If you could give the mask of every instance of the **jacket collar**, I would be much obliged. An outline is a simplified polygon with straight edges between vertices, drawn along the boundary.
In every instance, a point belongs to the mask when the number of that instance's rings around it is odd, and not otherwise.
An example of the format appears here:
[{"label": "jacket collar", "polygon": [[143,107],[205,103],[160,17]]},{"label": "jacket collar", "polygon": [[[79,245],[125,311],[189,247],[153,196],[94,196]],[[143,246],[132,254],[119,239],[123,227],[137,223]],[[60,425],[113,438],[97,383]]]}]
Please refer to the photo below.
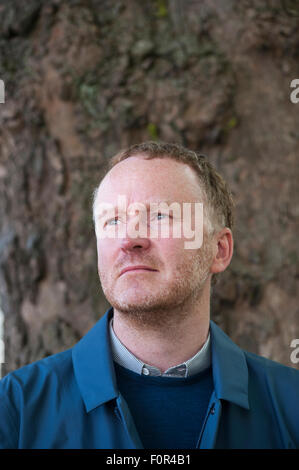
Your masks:
[{"label": "jacket collar", "polygon": [[244,352],[210,319],[210,326],[212,350],[212,360],[213,376],[216,398],[230,401],[249,410],[248,393],[248,368]]},{"label": "jacket collar", "polygon": [[118,397],[119,394],[117,386],[109,338],[109,321],[113,314],[112,306],[104,315],[72,349],[72,357],[75,375],[80,390],[87,412],[104,403]]},{"label": "jacket collar", "polygon": [[[72,357],[75,375],[87,412],[102,404],[118,397],[119,396],[112,356],[109,335],[109,322],[113,314],[112,306],[104,315],[72,349]],[[216,398],[230,401],[249,410],[248,397],[248,371],[244,353],[211,319],[210,323],[212,366]]]}]

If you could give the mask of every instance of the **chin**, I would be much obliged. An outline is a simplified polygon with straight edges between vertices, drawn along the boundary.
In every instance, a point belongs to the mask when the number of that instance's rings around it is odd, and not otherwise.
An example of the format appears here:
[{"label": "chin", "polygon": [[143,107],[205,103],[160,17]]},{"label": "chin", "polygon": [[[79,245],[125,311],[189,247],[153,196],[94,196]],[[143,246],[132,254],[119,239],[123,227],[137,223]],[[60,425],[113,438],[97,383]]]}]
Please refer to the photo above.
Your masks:
[{"label": "chin", "polygon": [[140,309],[149,308],[149,306],[152,306],[157,303],[157,299],[153,298],[145,298],[144,295],[139,297],[137,296],[133,297],[129,296],[125,296],[119,299],[118,304],[122,306],[127,309]]},{"label": "chin", "polygon": [[143,292],[140,296],[136,295],[131,295],[133,296],[128,295],[114,296],[108,300],[111,305],[118,310],[124,312],[148,312],[158,309],[156,308],[161,308],[162,298],[160,302],[158,298],[152,295],[146,297]]}]

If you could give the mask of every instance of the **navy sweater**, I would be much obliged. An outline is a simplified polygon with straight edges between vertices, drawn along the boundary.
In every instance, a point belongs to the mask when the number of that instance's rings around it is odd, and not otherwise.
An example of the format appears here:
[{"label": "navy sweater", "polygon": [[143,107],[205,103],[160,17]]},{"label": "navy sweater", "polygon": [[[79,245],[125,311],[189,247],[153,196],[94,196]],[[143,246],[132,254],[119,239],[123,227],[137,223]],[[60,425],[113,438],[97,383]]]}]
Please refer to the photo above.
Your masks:
[{"label": "navy sweater", "polygon": [[160,377],[140,375],[114,363],[119,390],[127,402],[142,443],[145,448],[158,449],[188,449],[195,448],[200,434],[213,388],[212,366],[193,376],[185,378]]}]

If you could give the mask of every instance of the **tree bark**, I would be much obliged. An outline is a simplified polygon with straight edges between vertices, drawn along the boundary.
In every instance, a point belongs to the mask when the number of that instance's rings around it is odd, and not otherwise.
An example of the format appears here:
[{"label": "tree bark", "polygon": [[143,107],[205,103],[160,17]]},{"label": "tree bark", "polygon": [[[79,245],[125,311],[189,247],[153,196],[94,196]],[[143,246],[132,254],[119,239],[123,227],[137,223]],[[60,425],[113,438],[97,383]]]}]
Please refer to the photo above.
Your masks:
[{"label": "tree bark", "polygon": [[231,186],[237,206],[234,255],[232,263],[214,288],[211,309],[212,318],[243,348],[293,367],[290,344],[298,335],[299,253],[297,239],[299,225],[297,152],[299,135],[299,106],[290,101],[290,81],[298,77],[299,11],[294,2],[284,1],[193,1],[139,0],[107,2],[102,0],[60,1],[27,0],[0,2],[0,77],[5,83],[5,103],[0,105],[0,285],[1,307],[4,314],[5,361],[3,374],[48,355],[70,348],[98,320],[108,307],[100,286],[97,271],[96,246],[91,213],[92,192],[102,177],[105,161],[119,150],[133,143],[155,139],[177,142],[206,154]]}]

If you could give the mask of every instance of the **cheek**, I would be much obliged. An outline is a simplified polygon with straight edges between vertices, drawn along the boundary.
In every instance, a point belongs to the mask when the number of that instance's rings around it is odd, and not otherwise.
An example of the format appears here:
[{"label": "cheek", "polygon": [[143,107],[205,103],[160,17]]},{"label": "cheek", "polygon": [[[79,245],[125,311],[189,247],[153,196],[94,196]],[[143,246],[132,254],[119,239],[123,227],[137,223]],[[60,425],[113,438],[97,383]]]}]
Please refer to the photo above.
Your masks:
[{"label": "cheek", "polygon": [[159,241],[160,256],[162,257],[165,267],[166,277],[170,279],[182,275],[184,272],[186,276],[188,272],[194,272],[203,260],[203,254],[200,249],[185,249],[185,239],[165,239]]},{"label": "cheek", "polygon": [[97,242],[97,248],[98,264],[99,268],[103,269],[104,268],[106,269],[107,266],[113,262],[114,245],[112,240],[107,239],[103,239],[98,241]]},{"label": "cheek", "polygon": [[172,238],[170,239],[159,239],[159,249],[160,255],[165,263],[166,266],[173,266],[179,263],[182,258],[186,256],[186,251],[184,248],[184,239],[179,239]]}]

